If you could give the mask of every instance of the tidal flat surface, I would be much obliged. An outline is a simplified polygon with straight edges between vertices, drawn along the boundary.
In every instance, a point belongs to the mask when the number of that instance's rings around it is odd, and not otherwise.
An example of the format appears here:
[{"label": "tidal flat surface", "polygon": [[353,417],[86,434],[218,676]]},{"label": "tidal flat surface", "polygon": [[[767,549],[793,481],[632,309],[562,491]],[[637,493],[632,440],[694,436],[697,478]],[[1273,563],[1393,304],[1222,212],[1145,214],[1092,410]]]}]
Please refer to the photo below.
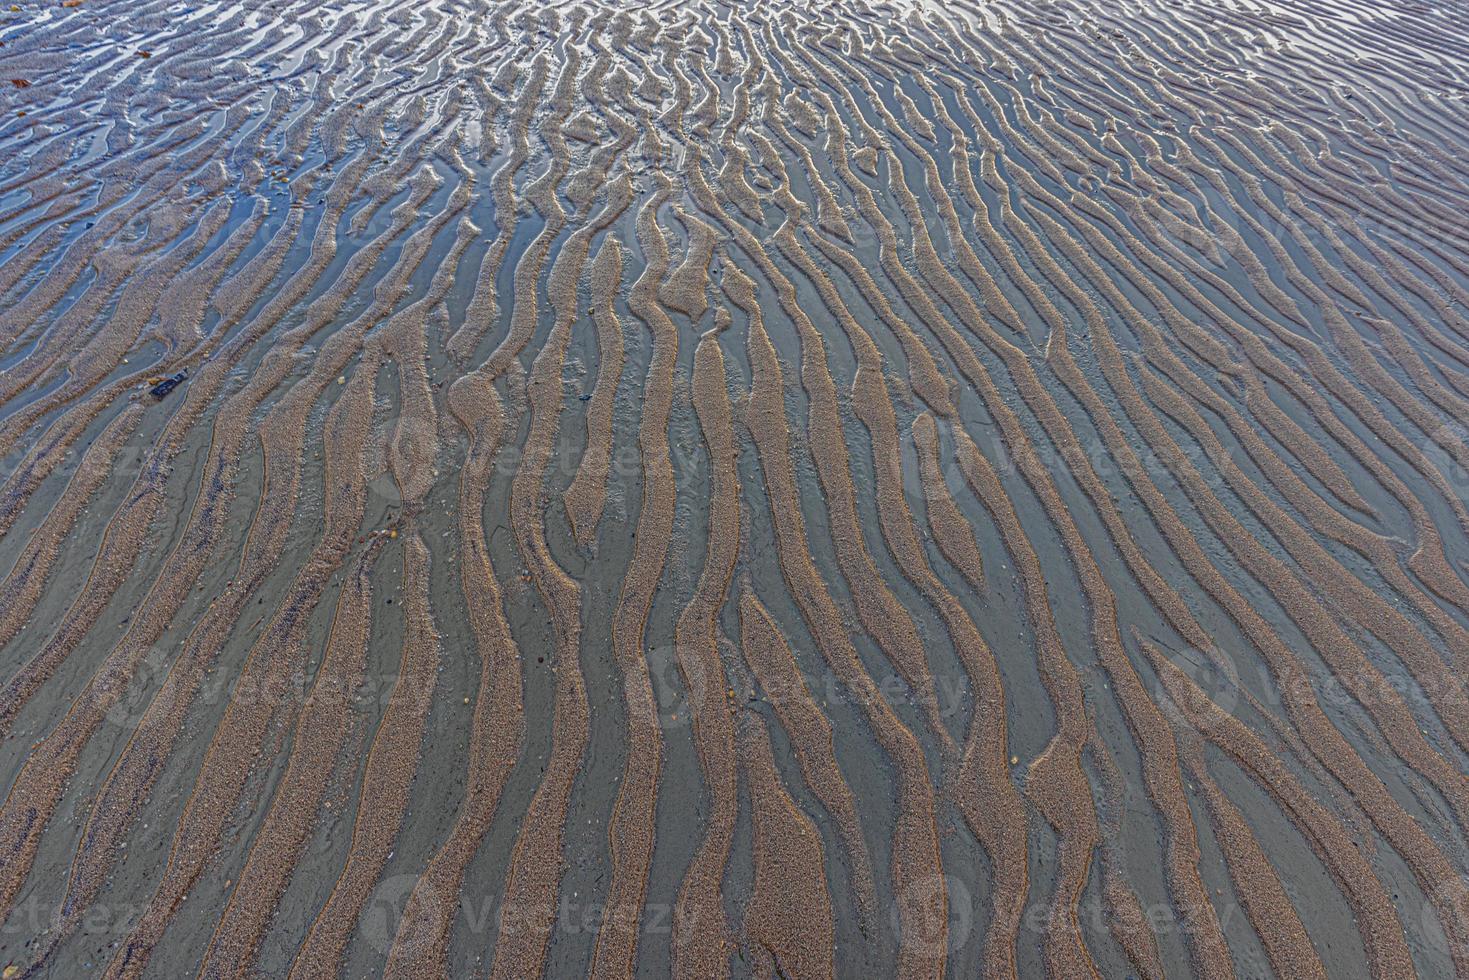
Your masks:
[{"label": "tidal flat surface", "polygon": [[13,977],[1206,977],[1469,977],[1469,11],[1460,0],[1074,0],[600,3],[47,0],[0,9],[0,971]]}]

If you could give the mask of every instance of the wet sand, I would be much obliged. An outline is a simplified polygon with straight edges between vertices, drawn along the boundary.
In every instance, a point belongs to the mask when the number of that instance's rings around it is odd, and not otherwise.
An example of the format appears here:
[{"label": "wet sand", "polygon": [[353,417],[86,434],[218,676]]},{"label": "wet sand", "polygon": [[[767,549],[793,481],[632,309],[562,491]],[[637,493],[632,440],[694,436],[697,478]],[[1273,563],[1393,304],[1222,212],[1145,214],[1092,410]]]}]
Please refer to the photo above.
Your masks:
[{"label": "wet sand", "polygon": [[0,10],[0,971],[19,976],[1376,977],[1469,975],[1469,30],[1457,6],[1327,0],[737,3],[277,2],[262,6],[70,0]]}]

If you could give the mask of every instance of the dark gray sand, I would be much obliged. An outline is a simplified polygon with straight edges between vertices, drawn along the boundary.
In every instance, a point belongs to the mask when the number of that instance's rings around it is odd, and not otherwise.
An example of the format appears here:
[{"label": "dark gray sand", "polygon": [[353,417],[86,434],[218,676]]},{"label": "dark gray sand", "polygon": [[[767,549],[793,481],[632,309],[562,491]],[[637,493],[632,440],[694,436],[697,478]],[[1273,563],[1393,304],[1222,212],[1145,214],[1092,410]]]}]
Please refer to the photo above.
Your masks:
[{"label": "dark gray sand", "polygon": [[1341,977],[1469,974],[1469,27],[1462,4],[1338,0],[886,2],[149,2],[46,0],[0,13],[0,978],[236,976]]}]

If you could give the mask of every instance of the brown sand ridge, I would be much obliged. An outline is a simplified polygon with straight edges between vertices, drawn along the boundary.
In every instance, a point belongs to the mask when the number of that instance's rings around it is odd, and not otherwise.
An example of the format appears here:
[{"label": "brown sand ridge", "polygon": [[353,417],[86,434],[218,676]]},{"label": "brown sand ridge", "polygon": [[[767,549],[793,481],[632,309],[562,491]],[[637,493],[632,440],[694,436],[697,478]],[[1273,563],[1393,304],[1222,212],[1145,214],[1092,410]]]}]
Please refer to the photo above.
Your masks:
[{"label": "brown sand ridge", "polygon": [[0,974],[39,976],[748,977],[1469,976],[1469,32],[1455,4],[1158,0],[557,3],[504,0],[241,5],[18,3],[1,15],[0,266]]}]

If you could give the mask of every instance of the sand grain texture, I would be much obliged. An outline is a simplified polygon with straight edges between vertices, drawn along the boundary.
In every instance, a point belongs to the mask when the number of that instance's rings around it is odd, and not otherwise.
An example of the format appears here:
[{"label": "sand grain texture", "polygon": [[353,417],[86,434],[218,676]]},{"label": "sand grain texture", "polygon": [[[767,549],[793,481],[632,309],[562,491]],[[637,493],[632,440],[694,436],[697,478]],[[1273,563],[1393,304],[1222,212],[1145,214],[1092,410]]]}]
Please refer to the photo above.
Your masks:
[{"label": "sand grain texture", "polygon": [[10,976],[1205,977],[1469,976],[1469,156],[1469,33],[1458,5],[1354,0],[758,3],[453,0],[197,5],[72,1],[14,6],[1,17],[0,227],[0,968]]}]

